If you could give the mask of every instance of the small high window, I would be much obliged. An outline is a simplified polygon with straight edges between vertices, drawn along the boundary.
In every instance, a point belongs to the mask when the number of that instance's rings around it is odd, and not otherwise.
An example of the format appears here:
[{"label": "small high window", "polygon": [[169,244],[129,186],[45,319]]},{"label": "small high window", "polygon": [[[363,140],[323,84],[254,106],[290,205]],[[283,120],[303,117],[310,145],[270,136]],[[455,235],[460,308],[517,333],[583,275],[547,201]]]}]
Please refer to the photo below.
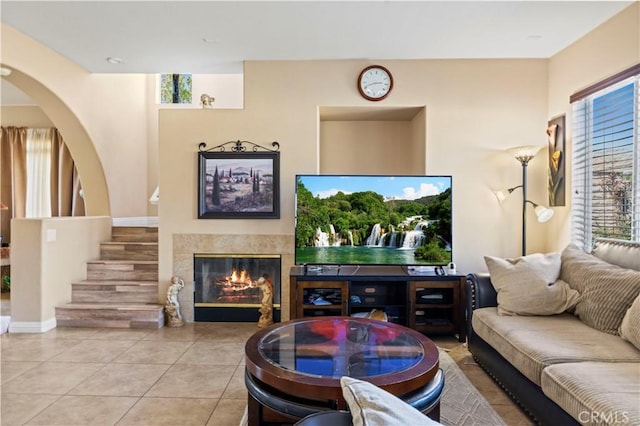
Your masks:
[{"label": "small high window", "polygon": [[165,104],[188,104],[192,103],[192,74],[161,74],[160,83],[160,103]]}]

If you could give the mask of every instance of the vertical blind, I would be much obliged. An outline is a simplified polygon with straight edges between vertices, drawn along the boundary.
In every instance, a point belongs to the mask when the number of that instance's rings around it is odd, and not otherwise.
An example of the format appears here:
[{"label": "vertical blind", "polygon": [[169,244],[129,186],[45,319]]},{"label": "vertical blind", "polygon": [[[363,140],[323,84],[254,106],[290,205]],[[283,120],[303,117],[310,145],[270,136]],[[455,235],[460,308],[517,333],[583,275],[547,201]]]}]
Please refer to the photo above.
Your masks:
[{"label": "vertical blind", "polygon": [[639,130],[640,114],[639,77],[636,75],[618,82],[580,99],[573,103],[573,172],[572,217],[572,240],[586,250],[591,250],[593,238],[611,238],[623,240],[640,241],[640,135]]}]

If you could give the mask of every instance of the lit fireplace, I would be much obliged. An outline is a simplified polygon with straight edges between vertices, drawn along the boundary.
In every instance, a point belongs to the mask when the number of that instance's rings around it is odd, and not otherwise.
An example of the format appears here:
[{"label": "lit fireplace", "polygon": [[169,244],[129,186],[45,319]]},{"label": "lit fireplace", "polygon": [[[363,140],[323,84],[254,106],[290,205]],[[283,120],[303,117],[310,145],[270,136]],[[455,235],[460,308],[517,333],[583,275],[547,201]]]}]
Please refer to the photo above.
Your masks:
[{"label": "lit fireplace", "polygon": [[262,296],[257,280],[261,278],[266,279],[271,285],[273,294],[274,312],[274,320],[279,321],[280,317],[280,296],[281,260],[279,255],[244,255],[212,254],[194,254],[194,321],[206,321],[257,322],[260,316],[259,310]]}]

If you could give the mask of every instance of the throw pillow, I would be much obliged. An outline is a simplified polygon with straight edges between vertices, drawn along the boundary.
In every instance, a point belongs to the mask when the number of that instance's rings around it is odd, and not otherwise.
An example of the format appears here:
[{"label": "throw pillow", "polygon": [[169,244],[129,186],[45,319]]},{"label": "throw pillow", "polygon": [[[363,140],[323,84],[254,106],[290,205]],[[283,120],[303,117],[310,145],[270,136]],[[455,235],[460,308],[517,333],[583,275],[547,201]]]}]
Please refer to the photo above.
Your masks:
[{"label": "throw pillow", "polygon": [[431,426],[440,425],[416,409],[390,393],[368,382],[345,376],[340,379],[343,394],[352,416],[353,426],[398,425],[420,425]]},{"label": "throw pillow", "polygon": [[561,257],[561,264],[560,279],[568,283],[570,287],[576,290],[581,294],[584,290],[584,286],[587,278],[590,274],[591,268],[595,268],[606,267],[608,264],[604,261],[591,254],[585,252],[574,243],[570,243],[562,252]]},{"label": "throw pillow", "polygon": [[617,335],[623,319],[626,313],[640,293],[640,272],[623,268],[604,262],[602,266],[589,268],[584,284],[584,288],[574,313],[586,324],[594,328],[607,333]]},{"label": "throw pillow", "polygon": [[640,294],[634,301],[631,306],[627,311],[624,317],[621,325],[619,331],[620,336],[625,340],[633,344],[636,348],[640,349]]},{"label": "throw pillow", "polygon": [[561,313],[574,306],[577,302],[579,295],[577,291],[570,288],[566,282],[558,279],[561,263],[561,253],[554,253],[544,254],[538,253],[514,259],[503,259],[495,257],[485,256],[485,261],[489,270],[492,283],[497,292],[498,313],[502,315],[552,315]]}]

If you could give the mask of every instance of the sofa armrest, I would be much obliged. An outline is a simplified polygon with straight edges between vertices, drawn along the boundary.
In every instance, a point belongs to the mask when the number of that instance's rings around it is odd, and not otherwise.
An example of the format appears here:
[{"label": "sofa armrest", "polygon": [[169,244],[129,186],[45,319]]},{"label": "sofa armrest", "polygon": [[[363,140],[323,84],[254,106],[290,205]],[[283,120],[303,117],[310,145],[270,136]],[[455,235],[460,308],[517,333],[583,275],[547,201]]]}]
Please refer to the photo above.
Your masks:
[{"label": "sofa armrest", "polygon": [[467,328],[467,336],[469,337],[473,335],[472,323],[473,311],[480,308],[497,306],[497,293],[492,284],[488,273],[472,273],[467,275],[465,287],[466,307],[465,312]]},{"label": "sofa armrest", "polygon": [[497,294],[491,282],[490,275],[487,273],[472,273],[467,275],[466,280],[466,284],[467,306],[473,310],[485,307],[497,307]]}]

